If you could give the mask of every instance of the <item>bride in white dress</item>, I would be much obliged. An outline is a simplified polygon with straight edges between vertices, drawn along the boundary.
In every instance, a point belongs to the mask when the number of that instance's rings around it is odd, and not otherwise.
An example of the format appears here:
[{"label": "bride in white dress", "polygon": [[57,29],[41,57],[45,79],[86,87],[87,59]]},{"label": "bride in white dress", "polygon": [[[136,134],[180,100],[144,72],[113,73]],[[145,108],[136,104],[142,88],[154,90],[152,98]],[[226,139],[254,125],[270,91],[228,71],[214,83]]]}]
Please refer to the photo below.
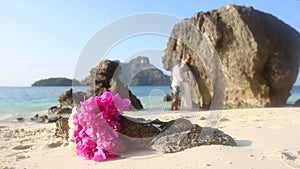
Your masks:
[{"label": "bride in white dress", "polygon": [[190,83],[192,79],[192,76],[190,71],[187,65],[184,65],[182,69],[182,74],[183,82],[181,84],[181,93],[182,91],[181,100],[182,98],[181,105],[181,109],[186,110],[192,110],[192,99],[191,94]]}]

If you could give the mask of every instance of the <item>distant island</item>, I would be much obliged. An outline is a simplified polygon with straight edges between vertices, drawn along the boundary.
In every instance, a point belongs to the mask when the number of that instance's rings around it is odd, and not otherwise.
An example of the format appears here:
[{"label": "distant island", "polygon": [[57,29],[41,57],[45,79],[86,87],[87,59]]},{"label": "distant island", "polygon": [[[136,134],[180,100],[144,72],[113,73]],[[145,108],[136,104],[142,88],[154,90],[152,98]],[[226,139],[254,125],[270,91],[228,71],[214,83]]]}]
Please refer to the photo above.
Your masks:
[{"label": "distant island", "polygon": [[39,80],[33,83],[31,86],[82,86],[82,85],[79,80],[73,79],[73,80],[71,79],[59,77],[60,78],[52,78]]},{"label": "distant island", "polygon": [[129,61],[129,63],[121,63],[121,69],[122,69],[120,77],[119,77],[122,82],[131,86],[169,86],[170,84],[170,76],[164,74],[162,71],[152,64],[150,62],[149,58],[145,56],[139,56]]},{"label": "distant island", "polygon": [[143,70],[139,72],[135,75],[132,78],[129,84],[129,85],[134,86],[169,86],[170,84],[170,78],[169,76],[164,74],[160,69],[152,68],[144,70]]},{"label": "distant island", "polygon": [[[144,56],[138,56],[137,58],[131,59],[129,63],[122,63],[119,61],[115,61],[120,64],[121,71],[121,75],[120,73],[119,78],[124,84],[132,86],[169,86],[170,84],[170,76],[166,75],[159,69],[150,63],[150,61],[148,57]],[[82,84],[87,85],[93,85],[93,82],[95,78],[96,73],[98,69],[97,67],[91,69],[90,73],[92,74],[88,76],[88,77],[83,80],[82,79]]]}]

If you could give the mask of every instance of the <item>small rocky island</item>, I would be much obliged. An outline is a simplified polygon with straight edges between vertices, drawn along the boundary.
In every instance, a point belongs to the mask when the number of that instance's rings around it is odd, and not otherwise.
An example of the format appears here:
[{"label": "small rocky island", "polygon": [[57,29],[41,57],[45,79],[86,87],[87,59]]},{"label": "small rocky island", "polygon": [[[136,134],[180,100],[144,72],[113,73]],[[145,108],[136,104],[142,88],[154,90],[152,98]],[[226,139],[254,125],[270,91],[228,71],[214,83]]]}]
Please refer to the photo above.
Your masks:
[{"label": "small rocky island", "polygon": [[33,83],[31,86],[82,86],[81,82],[75,79],[71,79],[60,77],[58,78],[51,78],[39,80]]}]

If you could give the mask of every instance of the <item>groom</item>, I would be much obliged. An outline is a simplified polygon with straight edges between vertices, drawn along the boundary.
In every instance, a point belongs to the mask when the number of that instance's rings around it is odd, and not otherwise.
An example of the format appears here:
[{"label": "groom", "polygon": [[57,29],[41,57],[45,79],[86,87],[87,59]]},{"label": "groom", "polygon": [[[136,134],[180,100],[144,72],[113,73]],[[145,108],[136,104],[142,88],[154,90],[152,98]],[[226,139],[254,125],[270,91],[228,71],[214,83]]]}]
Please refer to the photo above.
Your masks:
[{"label": "groom", "polygon": [[178,100],[180,88],[181,83],[185,80],[182,77],[182,70],[183,66],[187,64],[190,60],[190,54],[185,55],[187,56],[185,60],[184,60],[182,65],[181,63],[181,59],[177,59],[176,61],[176,65],[173,67],[172,72],[172,76],[171,74],[172,80],[171,86],[172,88],[173,94],[173,98],[171,106],[171,110],[178,110]]}]

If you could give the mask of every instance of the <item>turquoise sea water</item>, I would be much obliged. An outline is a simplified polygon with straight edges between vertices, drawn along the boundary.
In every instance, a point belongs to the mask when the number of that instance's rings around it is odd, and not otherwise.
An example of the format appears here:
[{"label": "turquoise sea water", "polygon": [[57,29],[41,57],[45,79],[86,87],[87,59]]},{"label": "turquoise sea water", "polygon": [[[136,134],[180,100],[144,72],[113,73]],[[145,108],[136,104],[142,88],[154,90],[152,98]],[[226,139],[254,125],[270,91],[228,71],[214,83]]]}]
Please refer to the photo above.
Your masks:
[{"label": "turquoise sea water", "polygon": [[[58,103],[57,99],[62,93],[71,87],[0,87],[0,121],[8,118],[15,117],[31,117],[36,114],[46,114],[49,107],[57,105]],[[168,86],[141,86],[137,87],[129,87],[132,91],[141,101],[143,105],[146,109],[151,109],[155,107],[163,107],[166,103],[163,102],[163,97],[165,93],[170,94],[170,90]],[[300,86],[294,86],[291,91],[292,95],[288,98],[287,104],[293,104],[296,100],[300,99]],[[73,89],[76,91],[85,91],[89,89],[89,87],[77,87]]]},{"label": "turquoise sea water", "polygon": [[290,91],[291,95],[288,99],[287,102],[287,104],[294,104],[299,98],[300,100],[300,86],[293,86],[292,90]]},{"label": "turquoise sea water", "polygon": [[[0,87],[0,121],[13,117],[32,117],[36,114],[46,114],[49,107],[58,105],[58,97],[64,92],[70,89],[72,87]],[[163,102],[163,95],[166,93],[170,93],[169,87],[161,86],[149,86],[145,87],[129,87],[132,91],[141,101],[145,108],[149,107],[152,104],[159,104]],[[74,87],[73,90],[76,91],[86,91],[90,89],[90,87],[84,86],[82,87]]]},{"label": "turquoise sea water", "polygon": [[0,87],[0,120],[14,116],[18,116],[31,115],[35,113],[43,113],[47,112],[48,108],[52,106],[57,105],[58,101],[57,100],[59,95],[71,87]]}]

